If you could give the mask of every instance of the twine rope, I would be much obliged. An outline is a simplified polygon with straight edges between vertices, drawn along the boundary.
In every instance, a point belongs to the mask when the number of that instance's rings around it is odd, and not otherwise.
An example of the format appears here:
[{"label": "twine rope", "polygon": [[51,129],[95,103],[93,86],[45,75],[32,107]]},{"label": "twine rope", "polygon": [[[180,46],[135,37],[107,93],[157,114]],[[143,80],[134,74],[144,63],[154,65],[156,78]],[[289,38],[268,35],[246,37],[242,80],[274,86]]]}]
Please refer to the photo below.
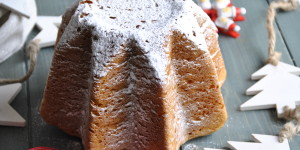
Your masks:
[{"label": "twine rope", "polygon": [[28,57],[29,57],[30,61],[30,65],[29,69],[26,74],[22,77],[18,79],[0,79],[0,84],[9,84],[23,82],[27,80],[32,74],[36,65],[37,61],[37,55],[40,49],[39,45],[40,41],[39,38],[38,40],[34,40],[30,41],[26,48],[26,52]]},{"label": "twine rope", "polygon": [[289,121],[291,122],[286,123],[279,133],[279,139],[278,137],[279,142],[283,142],[286,139],[290,140],[300,132],[300,127],[297,123],[296,125],[293,121]]},{"label": "twine rope", "polygon": [[276,36],[273,23],[276,15],[276,10],[279,9],[286,11],[290,11],[294,10],[298,7],[298,3],[297,0],[289,0],[287,1],[280,1],[272,2],[269,7],[268,9],[267,16],[267,21],[268,39],[269,37],[268,46],[268,57],[266,61],[266,62],[276,66],[279,62],[282,54],[276,51],[275,52]]},{"label": "twine rope", "polygon": [[[276,37],[276,36],[273,23],[275,19],[277,9],[280,9],[284,11],[290,11],[294,10],[298,8],[298,4],[297,0],[288,0],[284,1],[283,0],[279,1],[275,1],[271,3],[268,9],[267,14],[267,21],[268,39],[269,37],[268,46],[268,57],[266,61],[266,62],[271,64],[275,66],[279,63],[281,57],[281,53],[275,51]],[[292,109],[287,106],[284,109],[283,118],[287,120],[291,120],[290,122],[286,123],[280,131],[279,134],[278,138],[279,142],[283,142],[286,139],[290,140],[296,135],[300,132],[300,124],[299,126],[300,120],[300,107],[296,107],[295,109]]]},{"label": "twine rope", "polygon": [[291,122],[286,123],[280,131],[279,133],[279,137],[278,138],[279,142],[283,142],[286,139],[290,140],[300,132],[300,106],[298,106],[294,109],[288,108],[290,107],[286,106],[284,108],[283,118],[290,121]]}]

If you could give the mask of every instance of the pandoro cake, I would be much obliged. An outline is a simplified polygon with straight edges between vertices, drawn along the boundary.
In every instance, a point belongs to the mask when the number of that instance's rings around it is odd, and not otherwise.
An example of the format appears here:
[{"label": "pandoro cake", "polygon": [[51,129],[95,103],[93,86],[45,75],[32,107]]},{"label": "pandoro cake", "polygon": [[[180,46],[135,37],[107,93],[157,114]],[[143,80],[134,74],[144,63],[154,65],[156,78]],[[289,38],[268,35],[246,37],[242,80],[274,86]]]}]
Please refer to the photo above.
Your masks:
[{"label": "pandoro cake", "polygon": [[218,43],[217,29],[207,15],[191,0],[83,0],[76,3],[65,12],[59,31],[52,64],[40,109],[40,114],[46,122],[59,128],[71,135],[81,137],[85,150],[174,150],[179,149],[180,145],[190,139],[200,136],[205,136],[221,128],[226,120],[227,116],[220,88],[225,79],[226,73],[224,64]]}]

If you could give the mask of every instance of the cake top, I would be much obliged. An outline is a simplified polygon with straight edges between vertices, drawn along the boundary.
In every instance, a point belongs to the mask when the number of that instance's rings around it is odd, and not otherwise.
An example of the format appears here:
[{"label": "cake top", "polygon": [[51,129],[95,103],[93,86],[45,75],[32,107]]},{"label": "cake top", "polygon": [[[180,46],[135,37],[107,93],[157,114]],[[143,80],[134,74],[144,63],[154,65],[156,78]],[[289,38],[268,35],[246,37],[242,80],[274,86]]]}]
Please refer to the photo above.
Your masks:
[{"label": "cake top", "polygon": [[[167,63],[165,58],[169,50],[168,45],[168,41],[166,41],[172,32],[173,31],[178,31],[184,34],[189,39],[195,43],[195,48],[191,47],[191,50],[199,50],[208,51],[204,36],[204,28],[200,27],[196,17],[197,16],[208,18],[206,14],[191,0],[122,0],[84,0],[80,2],[76,12],[71,21],[73,25],[84,26],[92,26],[94,29],[93,34],[100,40],[93,43],[94,50],[93,50],[99,62],[109,62],[109,56],[117,54],[121,44],[125,42],[128,39],[134,39],[143,50],[148,57],[152,66],[157,69],[157,75],[162,81],[165,77],[164,72]],[[100,77],[105,75],[104,68],[105,64],[98,64],[97,67],[101,69],[94,73]],[[70,30],[71,35],[66,36],[62,36],[62,38],[76,35],[76,30],[67,26],[66,30]],[[115,50],[111,49],[112,46],[108,45],[108,43],[114,43]],[[108,46],[110,46],[110,50],[106,50]]]}]

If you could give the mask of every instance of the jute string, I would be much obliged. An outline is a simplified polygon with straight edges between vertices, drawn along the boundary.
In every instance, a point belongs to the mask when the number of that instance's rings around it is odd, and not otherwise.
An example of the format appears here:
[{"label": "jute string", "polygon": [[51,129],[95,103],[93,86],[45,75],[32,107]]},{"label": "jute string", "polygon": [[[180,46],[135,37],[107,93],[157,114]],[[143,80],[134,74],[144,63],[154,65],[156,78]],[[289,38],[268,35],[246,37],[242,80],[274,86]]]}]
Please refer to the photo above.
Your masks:
[{"label": "jute string", "polygon": [[269,55],[266,61],[266,62],[276,66],[280,60],[281,56],[281,53],[275,51],[276,37],[276,36],[273,23],[276,15],[276,10],[279,9],[286,11],[288,11],[295,10],[298,6],[298,2],[295,0],[288,0],[287,2],[283,1],[280,1],[272,2],[269,7],[267,14],[267,27],[269,40],[268,43],[269,47],[268,48],[268,55]]},{"label": "jute string", "polygon": [[36,65],[37,59],[37,55],[40,49],[39,46],[40,40],[33,40],[32,42],[31,40],[26,48],[26,52],[28,57],[29,57],[30,61],[30,66],[28,72],[22,77],[18,79],[0,79],[0,84],[9,84],[23,82],[27,80],[32,74]]},{"label": "jute string", "polygon": [[[285,1],[275,1],[270,4],[267,14],[267,27],[269,40],[268,45],[269,43],[268,52],[268,58],[266,62],[276,66],[279,62],[280,61],[281,53],[275,51],[276,37],[276,36],[273,24],[276,14],[276,9],[280,9],[284,11],[290,11],[294,10],[299,7],[298,6],[298,2],[295,0],[289,0]],[[278,137],[279,142],[283,142],[286,139],[290,140],[296,135],[300,132],[300,124],[299,126],[300,120],[300,107],[298,107],[294,109],[292,109],[286,106],[284,109],[283,118],[290,121],[290,122],[286,123],[280,131],[279,134],[279,139]]]},{"label": "jute string", "polygon": [[279,134],[279,142],[283,142],[286,139],[290,140],[300,132],[300,106],[298,106],[294,109],[292,109],[287,106],[285,106],[283,115],[284,119],[291,121],[290,122],[286,123],[280,131]]}]

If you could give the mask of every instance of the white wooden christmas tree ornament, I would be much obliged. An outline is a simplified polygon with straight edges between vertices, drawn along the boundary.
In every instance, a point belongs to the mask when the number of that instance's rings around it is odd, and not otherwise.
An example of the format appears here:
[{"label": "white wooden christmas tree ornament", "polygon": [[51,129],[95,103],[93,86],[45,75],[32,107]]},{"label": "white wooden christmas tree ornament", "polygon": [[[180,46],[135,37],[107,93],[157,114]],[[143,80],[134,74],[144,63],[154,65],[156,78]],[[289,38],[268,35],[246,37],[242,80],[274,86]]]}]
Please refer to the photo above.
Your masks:
[{"label": "white wooden christmas tree ornament", "polygon": [[207,148],[203,148],[203,150],[226,150],[224,149],[217,149]]},{"label": "white wooden christmas tree ornament", "polygon": [[252,78],[256,79],[263,78],[252,86],[246,91],[246,95],[255,95],[255,96],[240,106],[240,110],[255,110],[262,109],[277,108],[277,113],[279,118],[283,117],[283,107],[288,105],[291,109],[297,107],[295,106],[300,104],[300,79],[298,75],[300,74],[300,68],[295,67],[284,63],[279,63],[278,67],[269,64],[265,66],[253,74]]},{"label": "white wooden christmas tree ornament", "polygon": [[[35,0],[0,0],[0,18],[8,17],[6,18],[8,19],[0,19],[0,25],[1,23],[0,30],[0,63],[4,61],[22,48],[27,38],[27,37],[34,26],[36,21],[37,15],[37,11],[36,7]],[[28,18],[26,17],[31,16]]]},{"label": "white wooden christmas tree ornament", "polygon": [[258,80],[266,76],[267,75],[271,74],[278,71],[283,71],[291,73],[296,75],[300,75],[300,68],[294,66],[281,62],[279,62],[277,66],[271,65],[273,64],[268,64],[251,75],[251,79],[254,80]]},{"label": "white wooden christmas tree ornament", "polygon": [[27,8],[27,4],[28,4],[26,1],[22,0],[0,0],[0,7],[6,8],[7,9],[15,13],[23,16],[29,18],[30,16],[30,12]]},{"label": "white wooden christmas tree ornament", "polygon": [[198,146],[194,144],[189,144],[185,146],[183,150],[198,150]]},{"label": "white wooden christmas tree ornament", "polygon": [[244,142],[228,141],[229,146],[231,149],[238,150],[290,150],[288,141],[286,140],[282,142],[283,143],[278,142],[278,138],[277,136],[265,135],[256,134],[252,134],[253,137],[255,142],[257,142],[258,143],[250,142]]},{"label": "white wooden christmas tree ornament", "polygon": [[41,30],[39,34],[35,37],[34,38],[33,40],[35,40],[39,39],[40,41],[40,48],[51,46],[53,46],[55,43],[58,31],[58,26],[60,25],[61,21],[61,16],[38,16],[36,24],[39,29]]},{"label": "white wooden christmas tree ornament", "polygon": [[0,125],[9,126],[18,126],[22,127],[25,126],[25,121],[10,105],[10,104],[20,91],[22,86],[20,83],[15,83],[17,84],[12,84],[1,86],[0,87]]}]

